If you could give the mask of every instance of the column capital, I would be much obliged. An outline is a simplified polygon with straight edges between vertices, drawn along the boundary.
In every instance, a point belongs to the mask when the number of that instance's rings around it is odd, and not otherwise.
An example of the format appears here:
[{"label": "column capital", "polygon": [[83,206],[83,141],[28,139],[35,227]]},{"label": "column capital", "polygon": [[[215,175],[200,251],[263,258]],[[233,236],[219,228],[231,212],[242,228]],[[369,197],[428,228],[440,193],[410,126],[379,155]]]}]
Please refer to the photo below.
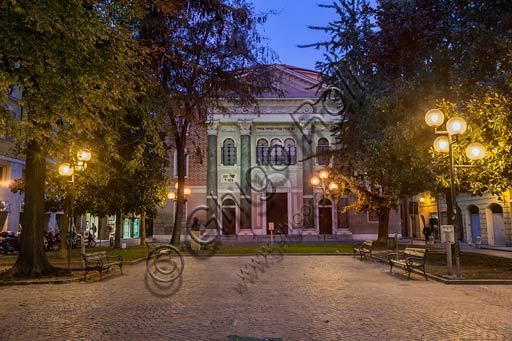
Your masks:
[{"label": "column capital", "polygon": [[219,123],[217,122],[213,122],[211,121],[207,123],[207,131],[208,135],[217,135],[218,133],[218,129]]},{"label": "column capital", "polygon": [[240,130],[240,134],[243,135],[250,135],[251,131],[252,122],[250,121],[238,121],[238,123]]},{"label": "column capital", "polygon": [[307,136],[311,136],[312,133],[314,129],[314,125],[309,121],[301,121],[299,122],[301,133]]}]

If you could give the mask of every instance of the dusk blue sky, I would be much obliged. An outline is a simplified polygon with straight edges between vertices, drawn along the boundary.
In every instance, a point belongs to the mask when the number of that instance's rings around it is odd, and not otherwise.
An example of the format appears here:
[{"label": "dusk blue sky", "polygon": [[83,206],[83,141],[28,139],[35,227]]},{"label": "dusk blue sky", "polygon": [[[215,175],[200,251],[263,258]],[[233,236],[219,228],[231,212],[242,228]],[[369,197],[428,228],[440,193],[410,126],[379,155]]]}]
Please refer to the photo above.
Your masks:
[{"label": "dusk blue sky", "polygon": [[300,48],[296,46],[298,45],[311,43],[328,40],[328,35],[321,31],[308,29],[307,25],[320,26],[325,26],[336,17],[335,9],[318,8],[318,3],[330,4],[333,0],[253,0],[253,2],[256,12],[264,12],[273,11],[277,13],[269,15],[266,23],[264,24],[261,32],[263,36],[269,39],[268,45],[278,54],[281,63],[314,70],[316,60],[323,60],[323,51],[312,48]]}]

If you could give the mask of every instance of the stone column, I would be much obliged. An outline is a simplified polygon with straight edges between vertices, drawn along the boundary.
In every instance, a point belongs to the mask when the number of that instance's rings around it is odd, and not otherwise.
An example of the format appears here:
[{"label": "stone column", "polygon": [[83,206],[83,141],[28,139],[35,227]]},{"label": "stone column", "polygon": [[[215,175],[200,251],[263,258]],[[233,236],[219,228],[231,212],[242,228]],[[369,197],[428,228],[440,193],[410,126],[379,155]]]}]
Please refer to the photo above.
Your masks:
[{"label": "stone column", "polygon": [[208,209],[207,214],[207,228],[217,228],[221,225],[219,220],[216,225],[214,222],[218,219],[218,206],[220,205],[218,202],[217,182],[218,178],[217,169],[217,151],[218,147],[217,142],[218,126],[218,122],[210,122],[207,129],[208,137],[207,141],[208,145],[207,148],[208,152],[207,165],[207,205]]},{"label": "stone column", "polygon": [[251,137],[250,135],[251,131],[251,122],[239,122],[240,134],[240,207],[240,229],[252,229],[252,203],[250,178],[248,176],[251,165],[251,145],[250,141]]},{"label": "stone column", "polygon": [[310,182],[310,179],[313,175],[314,169],[313,158],[310,158],[313,153],[312,150],[312,125],[306,124],[301,124],[302,132],[302,141],[303,163],[302,167],[303,173],[303,208],[302,212],[303,216],[303,228],[307,229],[311,229],[315,228],[314,221],[315,223],[315,209],[313,191],[313,187]]}]

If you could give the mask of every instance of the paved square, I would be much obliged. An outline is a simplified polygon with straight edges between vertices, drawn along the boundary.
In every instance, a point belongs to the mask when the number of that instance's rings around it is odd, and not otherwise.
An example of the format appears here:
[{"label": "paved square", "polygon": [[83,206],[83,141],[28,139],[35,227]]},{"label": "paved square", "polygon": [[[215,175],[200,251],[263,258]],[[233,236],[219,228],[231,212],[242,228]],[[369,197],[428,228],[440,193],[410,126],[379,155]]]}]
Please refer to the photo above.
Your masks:
[{"label": "paved square", "polygon": [[168,296],[176,287],[164,288],[156,286],[145,273],[145,263],[125,267],[125,275],[114,276],[97,283],[76,283],[64,285],[40,285],[1,287],[2,306],[0,313],[2,324],[1,340],[55,339],[128,340],[227,340],[229,335],[276,338],[287,340],[482,340],[489,339],[512,340],[512,286],[448,286],[413,275],[412,281],[390,274],[386,265],[341,256],[285,256],[281,262],[273,264],[263,273],[259,272],[254,284],[249,284],[247,293],[240,295],[235,289],[241,280],[236,274],[242,266],[250,262],[251,257],[215,257],[204,260],[186,256],[181,286],[174,295]]}]

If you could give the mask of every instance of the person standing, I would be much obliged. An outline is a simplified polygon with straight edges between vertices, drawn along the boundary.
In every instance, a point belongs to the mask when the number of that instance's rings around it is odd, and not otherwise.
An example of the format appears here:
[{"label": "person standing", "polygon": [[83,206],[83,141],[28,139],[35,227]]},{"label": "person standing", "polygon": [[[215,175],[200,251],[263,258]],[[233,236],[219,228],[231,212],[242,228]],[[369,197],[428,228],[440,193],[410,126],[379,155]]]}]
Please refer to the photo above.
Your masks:
[{"label": "person standing", "polygon": [[431,232],[432,232],[430,227],[429,225],[425,225],[423,229],[423,233],[425,237],[425,244],[427,244],[430,236],[431,236]]}]

